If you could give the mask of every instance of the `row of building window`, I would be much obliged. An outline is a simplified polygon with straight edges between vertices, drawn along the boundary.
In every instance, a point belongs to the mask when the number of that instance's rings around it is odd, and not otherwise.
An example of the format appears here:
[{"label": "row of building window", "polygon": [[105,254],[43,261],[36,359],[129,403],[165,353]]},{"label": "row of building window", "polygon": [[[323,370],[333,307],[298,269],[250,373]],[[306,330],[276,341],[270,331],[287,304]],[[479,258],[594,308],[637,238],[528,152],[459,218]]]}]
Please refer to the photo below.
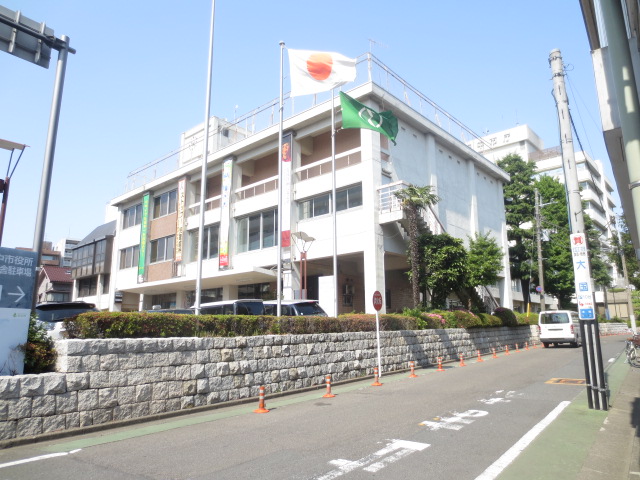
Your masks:
[{"label": "row of building window", "polygon": [[[306,200],[300,201],[298,205],[300,219],[310,218],[331,213],[331,194],[327,193]],[[361,184],[336,191],[336,212],[362,205],[362,191]],[[176,212],[177,204],[177,189],[153,198],[153,219],[158,218]],[[142,203],[123,210],[123,229],[141,224],[142,218]],[[253,232],[251,240],[247,237],[247,244],[258,241],[258,217],[260,216],[260,223],[271,220],[261,218],[261,213],[245,219],[249,224],[247,228]],[[268,234],[266,242],[270,241]],[[267,222],[266,228],[270,228]]]},{"label": "row of building window", "polygon": [[[237,243],[239,253],[277,246],[278,242],[277,234],[278,220],[277,209],[271,209],[238,219],[236,223],[237,227],[236,233]],[[328,193],[300,202],[299,207],[300,220],[331,213],[331,195]],[[173,235],[150,241],[150,263],[162,262],[172,260],[174,256],[175,236]],[[357,207],[362,205],[362,189],[361,184],[336,191],[336,210],[340,211]],[[204,228],[203,259],[218,257],[219,225],[215,224]],[[120,259],[120,269],[136,267],[138,263],[139,245],[121,250]],[[198,230],[189,232],[193,245],[198,245]],[[197,260],[197,249],[193,249],[190,258],[191,262]]]}]

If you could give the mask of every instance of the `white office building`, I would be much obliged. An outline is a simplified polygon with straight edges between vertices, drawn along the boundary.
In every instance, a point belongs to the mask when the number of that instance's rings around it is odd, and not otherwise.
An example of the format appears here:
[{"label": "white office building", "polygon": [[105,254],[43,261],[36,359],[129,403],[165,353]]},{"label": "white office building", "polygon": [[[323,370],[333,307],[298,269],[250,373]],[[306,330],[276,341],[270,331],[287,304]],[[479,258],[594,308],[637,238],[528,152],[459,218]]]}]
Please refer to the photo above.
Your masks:
[{"label": "white office building", "polygon": [[[339,99],[332,102],[331,93],[285,99],[283,141],[291,150],[291,174],[280,177],[278,104],[277,100],[244,116],[232,123],[212,116],[207,167],[202,269],[201,302],[241,298],[276,298],[278,248],[282,248],[282,294],[284,299],[317,298],[328,313],[374,312],[371,299],[375,290],[384,293],[383,311],[399,311],[412,305],[406,252],[408,243],[403,212],[393,192],[409,184],[430,185],[441,199],[423,219],[435,233],[444,231],[467,242],[470,235],[489,233],[505,251],[500,282],[481,291],[509,309],[513,306],[502,189],[509,175],[466,144],[475,135],[375,59],[363,58],[358,63],[358,79],[342,88],[352,97],[378,111],[391,110],[400,122],[396,145],[374,130],[342,129]],[[110,202],[118,211],[110,292],[112,309],[143,310],[156,306],[182,308],[194,305],[196,286],[201,174],[203,155],[203,124],[182,134],[180,150],[173,156],[139,170],[129,178],[128,191]],[[278,241],[278,215],[282,217],[283,231],[291,231],[290,244]],[[332,104],[335,109],[335,161],[332,155]],[[306,274],[302,273],[300,259],[306,249]],[[335,165],[336,205],[331,201]],[[283,205],[278,209],[281,184]],[[334,251],[337,259],[337,272],[333,267]],[[305,245],[295,239],[307,238]]]}]

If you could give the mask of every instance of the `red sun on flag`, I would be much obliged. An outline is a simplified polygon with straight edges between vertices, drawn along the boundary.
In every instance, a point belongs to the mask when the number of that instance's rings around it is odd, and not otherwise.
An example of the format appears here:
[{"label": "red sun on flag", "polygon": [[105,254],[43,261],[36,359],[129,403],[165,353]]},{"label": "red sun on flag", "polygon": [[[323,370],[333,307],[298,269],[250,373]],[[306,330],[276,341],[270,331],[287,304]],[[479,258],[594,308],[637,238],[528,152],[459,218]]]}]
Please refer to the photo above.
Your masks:
[{"label": "red sun on flag", "polygon": [[330,54],[322,52],[317,52],[309,56],[307,60],[307,69],[312,78],[321,81],[326,79],[331,75],[333,64],[333,60]]}]

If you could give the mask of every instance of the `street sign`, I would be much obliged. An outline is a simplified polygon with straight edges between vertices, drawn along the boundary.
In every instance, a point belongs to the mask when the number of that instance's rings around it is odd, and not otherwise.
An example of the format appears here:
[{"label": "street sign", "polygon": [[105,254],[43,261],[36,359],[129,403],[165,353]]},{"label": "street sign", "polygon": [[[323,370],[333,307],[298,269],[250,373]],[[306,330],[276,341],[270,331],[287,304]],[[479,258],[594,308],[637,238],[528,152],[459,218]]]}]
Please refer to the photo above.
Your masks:
[{"label": "street sign", "polygon": [[377,311],[381,310],[383,303],[383,299],[381,294],[379,291],[375,291],[373,295],[373,306],[376,311]]},{"label": "street sign", "polygon": [[0,247],[0,375],[7,375],[22,374],[24,365],[23,355],[18,347],[27,341],[29,321],[31,311],[34,287],[36,278],[37,252],[5,248]]},{"label": "street sign", "polygon": [[536,288],[536,292],[540,293],[541,291],[542,293],[542,288],[541,286],[537,286]]},{"label": "street sign", "polygon": [[0,308],[25,309],[31,309],[36,275],[37,252],[13,249],[0,247]]},{"label": "street sign", "polygon": [[593,320],[596,318],[595,313],[595,304],[594,302],[587,247],[586,238],[584,233],[571,234],[570,239],[574,270],[575,288],[578,307],[579,318],[582,320]]}]

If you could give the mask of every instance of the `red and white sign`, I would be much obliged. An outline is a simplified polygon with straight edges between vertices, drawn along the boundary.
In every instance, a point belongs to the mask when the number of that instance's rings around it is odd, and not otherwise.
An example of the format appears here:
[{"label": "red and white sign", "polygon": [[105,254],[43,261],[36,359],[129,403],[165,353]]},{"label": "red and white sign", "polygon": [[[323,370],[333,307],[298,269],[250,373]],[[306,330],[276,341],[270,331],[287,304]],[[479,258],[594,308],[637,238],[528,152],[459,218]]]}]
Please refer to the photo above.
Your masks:
[{"label": "red and white sign", "polygon": [[381,309],[383,305],[383,300],[382,295],[379,291],[375,291],[373,295],[373,306],[376,311],[382,310]]}]

